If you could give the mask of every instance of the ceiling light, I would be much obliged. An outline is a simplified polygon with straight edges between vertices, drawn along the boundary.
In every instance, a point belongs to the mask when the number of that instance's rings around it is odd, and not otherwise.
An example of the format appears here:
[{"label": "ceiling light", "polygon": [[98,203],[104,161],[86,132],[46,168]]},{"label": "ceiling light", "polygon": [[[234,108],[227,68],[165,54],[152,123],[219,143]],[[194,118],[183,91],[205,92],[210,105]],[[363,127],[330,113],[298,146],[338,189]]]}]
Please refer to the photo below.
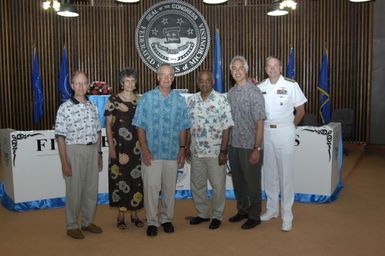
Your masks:
[{"label": "ceiling light", "polygon": [[74,5],[72,3],[74,2],[71,0],[63,0],[61,1],[60,10],[56,13],[60,16],[69,17],[78,17],[79,15],[79,14],[76,9]]},{"label": "ceiling light", "polygon": [[209,4],[221,4],[227,2],[227,0],[203,0],[204,3]]},{"label": "ceiling light", "polygon": [[52,3],[52,7],[57,13],[60,9],[60,2],[56,0],[54,0]]},{"label": "ceiling light", "polygon": [[281,3],[280,1],[276,1],[271,4],[268,10],[268,11],[267,15],[272,16],[280,16],[288,14],[288,12],[286,8],[281,9]]},{"label": "ceiling light", "polygon": [[42,6],[44,10],[48,10],[51,6],[51,1],[47,0],[48,1],[44,1],[42,4]]},{"label": "ceiling light", "polygon": [[371,0],[350,0],[350,2],[369,2],[373,0]]},{"label": "ceiling light", "polygon": [[135,3],[141,1],[139,0],[116,0],[117,2],[128,3]]},{"label": "ceiling light", "polygon": [[293,0],[283,0],[280,4],[280,9],[284,9],[286,8],[294,10],[296,9],[297,3]]}]

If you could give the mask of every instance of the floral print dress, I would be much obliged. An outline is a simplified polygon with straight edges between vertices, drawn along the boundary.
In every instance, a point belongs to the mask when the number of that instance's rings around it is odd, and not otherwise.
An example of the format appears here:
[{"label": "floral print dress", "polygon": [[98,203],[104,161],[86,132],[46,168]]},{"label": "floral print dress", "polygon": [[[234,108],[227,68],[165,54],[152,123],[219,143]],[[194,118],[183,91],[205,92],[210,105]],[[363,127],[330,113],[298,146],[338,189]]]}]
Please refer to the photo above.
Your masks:
[{"label": "floral print dress", "polygon": [[137,101],[123,101],[118,95],[109,97],[104,114],[106,116],[112,115],[112,135],[116,153],[116,159],[110,159],[108,172],[109,188],[109,204],[113,207],[124,207],[130,210],[137,210],[143,208],[143,183],[141,173],[140,147],[137,134],[136,127],[132,125],[132,120],[134,116],[137,104]]}]

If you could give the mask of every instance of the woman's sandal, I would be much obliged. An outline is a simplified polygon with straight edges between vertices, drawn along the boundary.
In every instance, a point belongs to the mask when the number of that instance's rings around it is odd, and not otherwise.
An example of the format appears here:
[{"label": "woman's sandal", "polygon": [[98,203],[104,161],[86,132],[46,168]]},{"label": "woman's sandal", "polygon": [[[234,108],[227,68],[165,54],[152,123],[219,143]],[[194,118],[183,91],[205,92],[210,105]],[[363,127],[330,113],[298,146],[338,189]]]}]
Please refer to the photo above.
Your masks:
[{"label": "woman's sandal", "polygon": [[144,227],[144,223],[143,221],[136,217],[134,218],[132,215],[131,218],[131,222],[135,224],[136,227],[140,228]]},{"label": "woman's sandal", "polygon": [[119,217],[117,219],[117,228],[122,229],[122,230],[127,229],[127,226],[125,222],[124,217],[123,218]]}]

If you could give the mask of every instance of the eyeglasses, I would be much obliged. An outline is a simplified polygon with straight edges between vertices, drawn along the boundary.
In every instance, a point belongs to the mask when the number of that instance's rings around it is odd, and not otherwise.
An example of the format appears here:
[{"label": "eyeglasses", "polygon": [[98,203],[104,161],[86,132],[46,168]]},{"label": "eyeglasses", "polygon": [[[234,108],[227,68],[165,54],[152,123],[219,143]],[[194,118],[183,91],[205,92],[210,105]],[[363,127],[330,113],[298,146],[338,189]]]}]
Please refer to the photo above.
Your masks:
[{"label": "eyeglasses", "polygon": [[74,82],[73,84],[76,86],[80,87],[81,86],[87,87],[89,84],[89,82]]},{"label": "eyeglasses", "polygon": [[246,71],[246,68],[243,66],[232,66],[231,69],[231,71],[239,71],[237,70],[242,71]]},{"label": "eyeglasses", "polygon": [[161,73],[160,72],[159,77],[163,78],[167,78],[171,79],[175,76],[172,74],[167,74]]}]

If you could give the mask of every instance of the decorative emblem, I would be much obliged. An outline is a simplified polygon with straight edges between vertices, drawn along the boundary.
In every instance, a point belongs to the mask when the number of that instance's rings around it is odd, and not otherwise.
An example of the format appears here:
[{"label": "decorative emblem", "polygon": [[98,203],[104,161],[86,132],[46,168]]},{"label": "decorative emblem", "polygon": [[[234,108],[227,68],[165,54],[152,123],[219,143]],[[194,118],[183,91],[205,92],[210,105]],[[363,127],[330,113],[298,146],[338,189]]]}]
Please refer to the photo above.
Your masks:
[{"label": "decorative emblem", "polygon": [[149,8],[142,16],[137,26],[135,43],[138,53],[146,65],[155,72],[162,63],[169,63],[175,68],[175,76],[180,76],[191,72],[195,69],[202,63],[206,56],[210,47],[210,32],[206,21],[200,12],[191,5],[181,1],[170,0],[158,3]]},{"label": "decorative emblem", "polygon": [[326,136],[326,143],[328,146],[329,163],[331,160],[331,152],[332,136],[332,132],[331,130],[323,129],[318,130],[314,129],[310,129],[306,128],[307,129],[303,129],[303,131],[307,131],[311,132],[315,133],[314,132],[320,135],[322,135]]},{"label": "decorative emblem", "polygon": [[13,166],[15,166],[16,156],[16,152],[18,148],[18,140],[29,139],[27,138],[39,135],[43,135],[42,133],[26,134],[20,133],[16,133],[18,134],[12,134],[12,140],[11,140],[13,155]]}]

